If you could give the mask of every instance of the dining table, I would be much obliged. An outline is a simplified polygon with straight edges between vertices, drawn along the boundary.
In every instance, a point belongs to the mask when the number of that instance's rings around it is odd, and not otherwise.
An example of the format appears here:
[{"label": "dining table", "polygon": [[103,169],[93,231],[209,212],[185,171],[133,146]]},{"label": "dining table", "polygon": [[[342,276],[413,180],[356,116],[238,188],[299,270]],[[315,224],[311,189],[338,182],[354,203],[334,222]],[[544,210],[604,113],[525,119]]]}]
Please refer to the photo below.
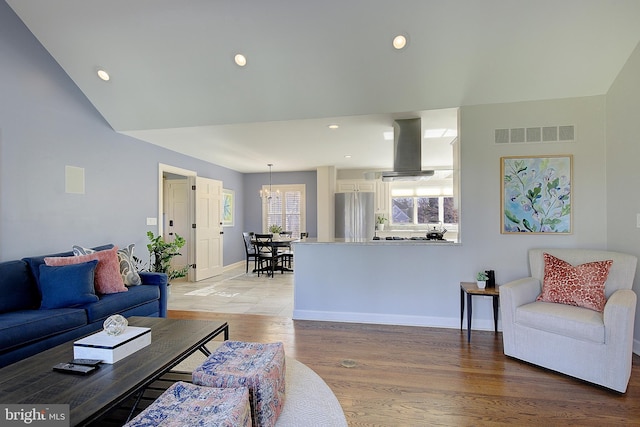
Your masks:
[{"label": "dining table", "polygon": [[[256,247],[256,252],[259,252],[257,245],[269,245],[273,253],[284,248],[287,250],[291,250],[291,243],[300,239],[296,238],[274,235],[272,239],[269,241],[258,242],[257,240],[253,239],[251,240],[252,244]],[[294,269],[287,267],[282,263],[278,264],[280,265],[275,265],[271,268],[269,267],[254,269],[253,272],[262,271],[271,271],[272,273],[276,271],[287,272],[292,272]]]}]

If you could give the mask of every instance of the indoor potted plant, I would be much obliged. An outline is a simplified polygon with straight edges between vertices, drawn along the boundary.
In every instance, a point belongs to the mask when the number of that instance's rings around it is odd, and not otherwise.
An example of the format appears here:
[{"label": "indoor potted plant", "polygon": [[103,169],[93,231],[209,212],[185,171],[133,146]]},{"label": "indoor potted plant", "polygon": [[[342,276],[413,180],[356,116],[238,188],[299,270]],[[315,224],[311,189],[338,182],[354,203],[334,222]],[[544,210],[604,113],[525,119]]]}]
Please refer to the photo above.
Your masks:
[{"label": "indoor potted plant", "polygon": [[384,229],[385,224],[387,220],[385,216],[383,215],[379,215],[381,216],[377,216],[376,221],[376,229],[379,231],[383,231]]},{"label": "indoor potted plant", "polygon": [[171,266],[171,260],[176,256],[181,255],[180,250],[186,243],[185,239],[175,233],[175,240],[169,242],[165,242],[161,235],[155,236],[153,232],[149,231],[147,233],[150,243],[146,245],[150,255],[149,264],[149,271],[154,272],[158,272],[167,274],[169,283],[172,279],[184,277],[188,274],[189,264],[176,269]]},{"label": "indoor potted plant", "polygon": [[483,290],[486,286],[486,282],[488,279],[488,275],[483,271],[477,273],[476,278],[476,283],[478,288]]},{"label": "indoor potted plant", "polygon": [[282,228],[281,226],[276,224],[271,224],[273,225],[269,226],[269,232],[275,235],[280,233],[282,232]]}]

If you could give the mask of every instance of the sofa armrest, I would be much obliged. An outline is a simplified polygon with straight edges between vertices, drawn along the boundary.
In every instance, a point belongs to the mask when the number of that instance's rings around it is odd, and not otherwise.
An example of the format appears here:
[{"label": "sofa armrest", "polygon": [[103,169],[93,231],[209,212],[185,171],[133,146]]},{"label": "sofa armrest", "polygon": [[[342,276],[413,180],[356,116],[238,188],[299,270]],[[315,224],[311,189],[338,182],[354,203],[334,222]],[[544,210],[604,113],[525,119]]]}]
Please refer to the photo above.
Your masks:
[{"label": "sofa armrest", "polygon": [[626,341],[627,337],[632,337],[634,324],[637,297],[634,291],[626,289],[614,292],[608,299],[604,309],[604,322],[606,330],[607,340],[612,339],[622,339]]},{"label": "sofa armrest", "polygon": [[144,285],[154,285],[159,287],[160,293],[160,310],[159,317],[167,317],[168,291],[168,278],[167,274],[163,273],[149,272],[140,272],[141,284]]},{"label": "sofa armrest", "polygon": [[633,340],[635,316],[637,297],[634,291],[627,289],[615,291],[609,298],[605,306],[603,316],[605,327],[605,336],[606,360],[611,362],[602,364],[601,369],[605,369],[608,377],[616,379],[617,383],[610,387],[624,393],[631,373],[633,352]]},{"label": "sofa armrest", "polygon": [[541,292],[541,284],[539,279],[532,277],[527,277],[510,282],[503,285],[499,286],[500,298],[502,304],[515,308],[522,305],[534,302]]},{"label": "sofa armrest", "polygon": [[499,286],[500,300],[500,306],[502,318],[502,322],[504,351],[506,355],[512,355],[516,354],[516,345],[515,316],[517,307],[530,303],[535,301],[541,290],[540,280],[533,277],[527,277],[510,282],[503,285]]}]

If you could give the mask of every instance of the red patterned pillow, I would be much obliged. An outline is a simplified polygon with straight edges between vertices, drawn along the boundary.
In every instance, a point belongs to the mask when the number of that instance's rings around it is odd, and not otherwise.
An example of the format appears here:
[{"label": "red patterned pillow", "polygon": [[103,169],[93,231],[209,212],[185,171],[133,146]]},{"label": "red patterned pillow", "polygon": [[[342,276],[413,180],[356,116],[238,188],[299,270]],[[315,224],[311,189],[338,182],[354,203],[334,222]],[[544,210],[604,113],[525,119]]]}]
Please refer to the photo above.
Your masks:
[{"label": "red patterned pillow", "polygon": [[128,290],[125,286],[120,271],[117,253],[118,247],[112,249],[100,251],[85,255],[64,257],[46,257],[44,260],[46,265],[51,266],[59,266],[83,263],[92,260],[98,260],[98,264],[95,271],[95,292],[102,294],[109,294],[113,293],[124,292]]},{"label": "red patterned pillow", "polygon": [[590,262],[576,266],[544,252],[545,268],[542,293],[538,296],[537,301],[541,301],[565,304],[588,308],[596,311],[603,312],[606,301],[604,288],[613,260]]}]

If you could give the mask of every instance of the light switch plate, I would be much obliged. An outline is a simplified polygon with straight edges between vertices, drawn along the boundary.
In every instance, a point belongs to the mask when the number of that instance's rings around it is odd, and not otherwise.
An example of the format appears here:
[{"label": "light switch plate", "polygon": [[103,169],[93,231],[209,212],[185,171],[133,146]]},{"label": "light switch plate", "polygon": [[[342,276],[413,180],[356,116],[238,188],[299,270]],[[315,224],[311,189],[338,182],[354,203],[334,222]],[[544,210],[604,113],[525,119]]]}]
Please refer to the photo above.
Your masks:
[{"label": "light switch plate", "polygon": [[148,217],[146,220],[146,225],[151,226],[157,225],[157,218]]}]

